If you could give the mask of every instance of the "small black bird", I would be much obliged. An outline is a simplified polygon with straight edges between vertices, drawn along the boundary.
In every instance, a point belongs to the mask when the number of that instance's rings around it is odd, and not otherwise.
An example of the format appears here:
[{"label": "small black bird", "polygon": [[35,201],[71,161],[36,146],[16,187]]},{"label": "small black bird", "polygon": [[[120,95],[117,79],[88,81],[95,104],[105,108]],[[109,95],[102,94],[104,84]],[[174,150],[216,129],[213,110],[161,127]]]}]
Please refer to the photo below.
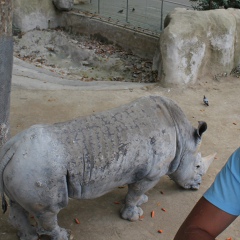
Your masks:
[{"label": "small black bird", "polygon": [[206,106],[209,106],[209,102],[205,95],[204,94],[203,101]]},{"label": "small black bird", "polygon": [[121,10],[119,10],[118,13],[123,13],[123,9]]},{"label": "small black bird", "polygon": [[135,8],[132,8],[132,12],[136,11],[135,10]]}]

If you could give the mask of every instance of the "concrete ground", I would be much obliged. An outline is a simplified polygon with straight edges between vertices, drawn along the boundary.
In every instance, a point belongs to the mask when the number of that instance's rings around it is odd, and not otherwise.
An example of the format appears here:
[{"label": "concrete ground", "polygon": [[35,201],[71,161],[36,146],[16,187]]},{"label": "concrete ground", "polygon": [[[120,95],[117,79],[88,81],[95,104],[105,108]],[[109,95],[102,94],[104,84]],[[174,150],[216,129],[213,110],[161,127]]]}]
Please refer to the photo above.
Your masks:
[{"label": "concrete ground", "polygon": [[[154,240],[158,239],[169,240],[173,238],[178,228],[194,205],[210,185],[232,152],[239,146],[240,138],[240,100],[239,96],[240,88],[240,79],[232,77],[224,77],[214,80],[211,76],[200,80],[196,85],[186,88],[163,88],[155,84],[108,82],[85,82],[65,80],[50,72],[32,66],[16,59],[14,65],[11,101],[11,127],[13,135],[30,126],[37,123],[53,123],[91,114],[122,105],[143,96],[155,94],[165,96],[175,100],[195,127],[198,120],[205,120],[208,124],[208,130],[204,135],[201,150],[203,156],[217,151],[217,157],[211,166],[208,172],[203,178],[203,182],[198,191],[184,190],[180,188],[166,176],[162,178],[158,184],[147,193],[150,201],[143,205],[144,217],[142,221],[132,222],[121,219],[119,213],[127,188],[119,188],[97,199],[80,201],[70,200],[69,206],[59,213],[59,223],[62,227],[71,229],[76,240],[111,240],[115,239],[130,240]],[[7,221],[8,212],[4,215],[0,214],[0,239],[7,240],[17,240],[16,231]],[[224,240],[230,237],[234,240],[240,239],[240,220],[238,219],[216,239]],[[208,97],[210,104],[209,108],[203,105],[202,100],[204,93]],[[154,209],[155,217],[151,219],[151,213]],[[79,220],[81,224],[76,224],[75,217]],[[163,229],[163,233],[158,233],[159,229]],[[161,208],[165,208],[166,212],[162,212]],[[120,204],[113,203],[120,202]]]}]

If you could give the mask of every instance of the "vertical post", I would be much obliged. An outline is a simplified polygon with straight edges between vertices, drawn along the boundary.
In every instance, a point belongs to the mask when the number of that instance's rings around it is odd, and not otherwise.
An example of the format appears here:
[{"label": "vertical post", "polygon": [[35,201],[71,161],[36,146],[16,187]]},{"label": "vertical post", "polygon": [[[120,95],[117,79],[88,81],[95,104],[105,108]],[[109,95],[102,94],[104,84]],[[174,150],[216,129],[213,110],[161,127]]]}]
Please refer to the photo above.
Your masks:
[{"label": "vertical post", "polygon": [[1,0],[0,3],[0,150],[2,145],[7,141],[10,135],[10,125],[9,121],[10,105],[11,80],[12,78],[13,54],[13,47],[12,24],[12,0]]},{"label": "vertical post", "polygon": [[100,0],[98,0],[98,15],[100,12]]},{"label": "vertical post", "polygon": [[162,32],[163,28],[163,4],[164,0],[162,0],[161,3],[161,18],[160,29]]},{"label": "vertical post", "polygon": [[126,13],[126,22],[128,22],[128,12],[129,8],[128,4],[128,0],[127,0]]}]

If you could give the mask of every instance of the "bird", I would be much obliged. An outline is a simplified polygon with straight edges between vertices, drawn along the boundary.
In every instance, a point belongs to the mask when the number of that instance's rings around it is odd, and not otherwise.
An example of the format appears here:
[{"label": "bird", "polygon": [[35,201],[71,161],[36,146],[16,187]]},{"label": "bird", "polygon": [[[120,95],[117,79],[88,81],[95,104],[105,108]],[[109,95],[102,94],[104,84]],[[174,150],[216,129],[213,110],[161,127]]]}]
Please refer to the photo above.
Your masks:
[{"label": "bird", "polygon": [[132,12],[136,11],[135,10],[135,8],[132,8]]},{"label": "bird", "polygon": [[209,102],[206,96],[204,94],[203,101],[206,106],[209,106]]},{"label": "bird", "polygon": [[121,10],[119,10],[118,13],[123,13],[123,9]]}]

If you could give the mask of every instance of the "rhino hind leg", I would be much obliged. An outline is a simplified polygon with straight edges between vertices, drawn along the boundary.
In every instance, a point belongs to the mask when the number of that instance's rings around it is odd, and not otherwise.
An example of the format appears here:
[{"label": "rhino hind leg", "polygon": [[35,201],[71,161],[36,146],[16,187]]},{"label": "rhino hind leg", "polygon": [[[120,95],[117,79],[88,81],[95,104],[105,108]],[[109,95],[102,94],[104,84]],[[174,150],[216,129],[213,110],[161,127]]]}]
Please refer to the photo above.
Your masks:
[{"label": "rhino hind leg", "polygon": [[35,220],[36,220],[38,225],[37,229],[37,233],[40,235],[46,235],[50,237],[51,239],[52,240],[70,240],[71,235],[69,230],[63,229],[65,228],[60,228],[58,225],[57,217],[57,213],[56,212],[48,211],[50,212],[45,212],[42,214],[37,214],[37,216],[35,216]]},{"label": "rhino hind leg", "polygon": [[35,228],[30,224],[29,217],[29,213],[24,209],[17,203],[13,201],[10,200],[10,208],[9,221],[17,230],[18,228],[18,236],[20,240],[38,240],[39,238]]},{"label": "rhino hind leg", "polygon": [[141,196],[136,205],[139,206],[147,202],[148,200],[148,196],[144,194],[142,195]]},{"label": "rhino hind leg", "polygon": [[139,206],[144,203],[148,202],[148,198],[144,193],[156,185],[159,180],[160,179],[155,180],[143,179],[141,181],[131,184],[128,185],[128,192],[126,196],[125,205],[122,209],[121,211],[121,215],[123,219],[129,220],[131,221],[135,221],[139,219],[139,217],[143,215],[143,211]]}]

